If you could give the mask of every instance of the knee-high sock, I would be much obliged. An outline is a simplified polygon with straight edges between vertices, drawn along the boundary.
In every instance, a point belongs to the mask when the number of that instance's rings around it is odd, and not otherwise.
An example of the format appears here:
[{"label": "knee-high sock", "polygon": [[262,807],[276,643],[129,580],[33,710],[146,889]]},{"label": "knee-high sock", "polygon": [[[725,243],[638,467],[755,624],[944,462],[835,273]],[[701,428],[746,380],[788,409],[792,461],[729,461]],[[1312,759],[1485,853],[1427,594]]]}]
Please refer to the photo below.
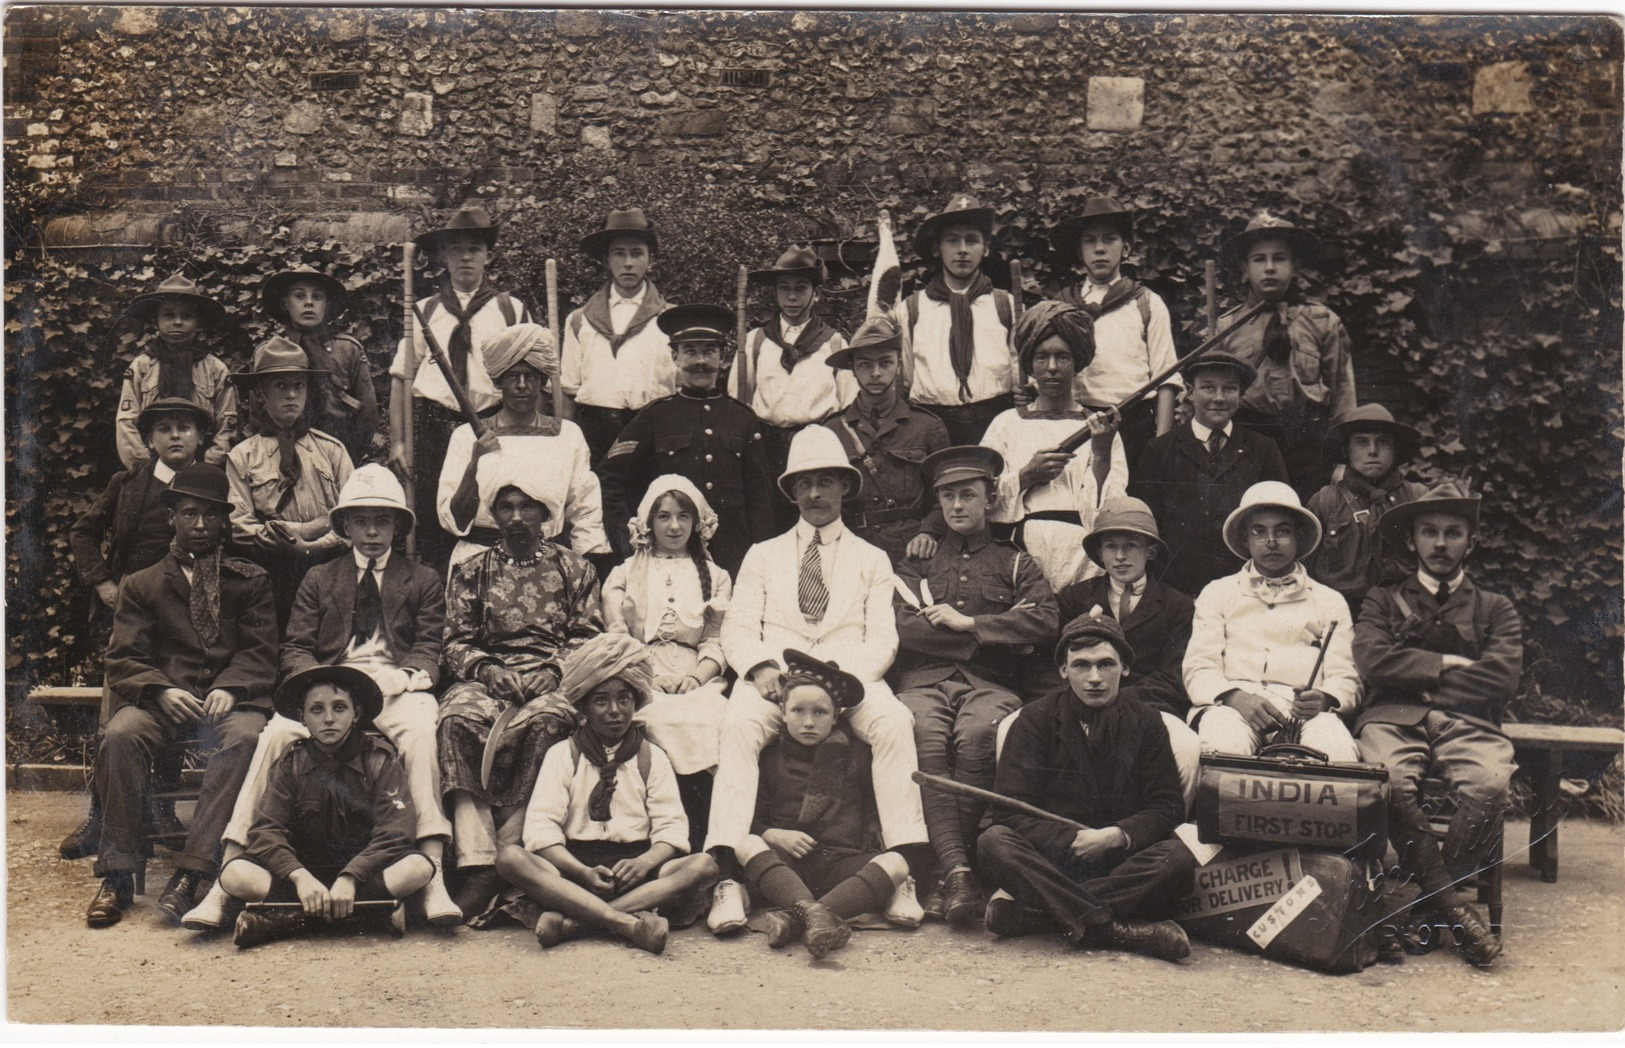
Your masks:
[{"label": "knee-high sock", "polygon": [[890,875],[876,863],[870,862],[865,867],[830,890],[819,900],[844,920],[865,913],[881,911],[886,907],[894,890]]},{"label": "knee-high sock", "polygon": [[745,866],[746,876],[768,902],[778,907],[788,907],[797,902],[814,900],[815,896],[798,875],[775,852],[769,851],[754,856]]}]

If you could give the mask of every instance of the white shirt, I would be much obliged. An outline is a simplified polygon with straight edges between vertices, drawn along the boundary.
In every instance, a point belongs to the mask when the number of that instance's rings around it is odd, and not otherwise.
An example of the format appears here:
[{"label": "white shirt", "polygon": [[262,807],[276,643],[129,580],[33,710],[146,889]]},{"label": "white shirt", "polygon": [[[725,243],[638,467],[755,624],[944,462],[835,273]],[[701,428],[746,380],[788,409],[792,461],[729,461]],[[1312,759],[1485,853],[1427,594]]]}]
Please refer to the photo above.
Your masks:
[{"label": "white shirt", "polygon": [[680,799],[675,773],[665,752],[651,741],[649,778],[646,783],[640,774],[636,755],[619,764],[607,822],[595,822],[589,818],[589,796],[600,780],[599,769],[565,739],[550,748],[543,760],[524,818],[523,847],[535,853],[551,846],[565,844],[566,840],[667,843],[680,854],[689,852],[689,824]]},{"label": "white shirt", "polygon": [[[764,329],[756,328],[746,335],[746,350],[754,354],[754,387],[749,405],[760,422],[779,427],[793,427],[819,422],[842,410],[856,398],[858,387],[851,371],[831,369],[826,363],[829,356],[845,347],[844,339],[837,331],[822,345],[797,362],[793,370],[784,370],[780,346],[767,338]],[[736,365],[730,370],[729,394],[741,400],[741,369]],[[798,327],[785,329],[784,337],[791,345],[805,327],[805,323]]]},{"label": "white shirt", "polygon": [[621,295],[619,291],[612,287],[608,296],[611,329],[617,334],[623,334],[642,305],[647,295],[648,285],[646,280],[641,284],[637,293],[630,297]]},{"label": "white shirt", "polygon": [[1126,617],[1138,604],[1145,591],[1146,579],[1142,576],[1139,580],[1127,587],[1114,578],[1109,578],[1109,586],[1111,594],[1112,612],[1116,612],[1121,604],[1126,589],[1130,595],[1126,607],[1122,609],[1122,617]]},{"label": "white shirt", "polygon": [[[618,352],[612,351],[610,340],[587,322],[584,307],[573,311],[566,319],[563,335],[560,382],[565,393],[579,404],[602,408],[639,410],[654,401],[677,391],[677,374],[668,338],[653,317],[634,335],[623,342]],[[649,290],[647,280],[638,296],[623,300],[613,288],[609,292],[611,329],[623,334]]]},{"label": "white shirt", "polygon": [[160,483],[167,486],[176,474],[176,471],[169,467],[160,459],[154,461],[154,478]]},{"label": "white shirt", "polygon": [[[969,398],[961,397],[958,377],[953,370],[950,351],[951,311],[949,302],[937,302],[920,291],[899,301],[892,314],[901,332],[908,399],[917,404],[953,406],[990,399],[1013,391],[1020,381],[1020,364],[1009,339],[1009,331],[1000,320],[994,291],[981,296],[972,302],[974,352],[967,383]],[[918,323],[909,330],[909,298],[918,300]]]},{"label": "white shirt", "polygon": [[1449,580],[1440,580],[1430,575],[1423,569],[1418,569],[1416,577],[1425,590],[1432,595],[1437,597],[1441,583],[1448,585],[1450,593],[1457,592],[1465,579],[1465,569],[1458,569],[1457,573]]},{"label": "white shirt", "polygon": [[834,576],[834,566],[839,550],[840,540],[845,532],[843,522],[838,518],[830,523],[816,529],[803,519],[798,519],[795,526],[798,573],[801,560],[806,554],[808,544],[814,541],[815,533],[820,546],[819,553],[821,573],[827,588]]},{"label": "white shirt", "polygon": [[[1089,366],[1075,378],[1075,389],[1080,403],[1093,407],[1115,406],[1158,373],[1173,365],[1177,359],[1172,336],[1169,310],[1160,296],[1146,289],[1146,309],[1144,314],[1138,302],[1131,300],[1094,320],[1095,355]],[[1082,300],[1093,305],[1104,301],[1110,286],[1086,282]],[[1183,388],[1183,380],[1176,372],[1161,384],[1166,387]],[[1156,390],[1146,394],[1147,400],[1156,396]]]},{"label": "white shirt", "polygon": [[[1213,431],[1212,429],[1201,424],[1193,418],[1190,422],[1192,433],[1200,444],[1206,445]],[[1224,438],[1224,443],[1227,447],[1233,433],[1233,422],[1227,422],[1222,431]]]}]

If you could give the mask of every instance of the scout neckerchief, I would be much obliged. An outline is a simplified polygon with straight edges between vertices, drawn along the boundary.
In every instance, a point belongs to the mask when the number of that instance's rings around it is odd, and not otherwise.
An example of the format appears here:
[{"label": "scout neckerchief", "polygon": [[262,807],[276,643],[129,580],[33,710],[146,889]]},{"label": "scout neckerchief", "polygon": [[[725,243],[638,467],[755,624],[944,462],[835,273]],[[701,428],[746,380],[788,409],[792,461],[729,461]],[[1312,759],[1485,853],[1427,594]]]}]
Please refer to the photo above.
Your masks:
[{"label": "scout neckerchief", "polygon": [[624,332],[618,335],[614,331],[610,316],[609,297],[612,285],[607,283],[594,293],[583,308],[583,318],[610,343],[612,355],[616,355],[625,342],[636,336],[647,324],[667,308],[666,302],[652,281],[645,281],[647,293]]},{"label": "scout neckerchief", "polygon": [[1057,297],[1062,303],[1084,311],[1093,319],[1097,319],[1131,302],[1139,293],[1142,286],[1130,278],[1122,277],[1110,284],[1103,300],[1097,304],[1084,301],[1083,290],[1086,285],[1080,285],[1064,289]]},{"label": "scout neckerchief", "polygon": [[292,498],[294,489],[302,478],[302,464],[297,453],[296,442],[307,434],[311,428],[309,421],[303,414],[290,427],[277,428],[272,422],[268,411],[261,411],[266,424],[265,431],[273,435],[277,442],[281,483],[281,492],[275,505],[275,510],[282,511]]},{"label": "scout neckerchief", "polygon": [[372,747],[359,722],[360,713],[357,708],[358,723],[353,723],[348,733],[329,754],[312,742],[310,746],[317,763],[310,774],[319,795],[317,818],[320,824],[320,830],[327,842],[345,842],[368,836],[367,826],[353,826],[351,820],[351,802],[341,769],[362,755],[361,771],[371,793],[371,777],[366,771],[364,755]]},{"label": "scout neckerchief", "polygon": [[450,363],[455,376],[464,389],[468,389],[468,361],[472,351],[471,319],[498,293],[488,279],[484,278],[469,300],[467,308],[463,308],[448,276],[443,276],[440,282],[438,296],[440,303],[458,321],[447,346]]},{"label": "scout neckerchief", "polygon": [[644,741],[643,728],[633,724],[615,745],[614,756],[610,756],[605,745],[592,729],[590,724],[585,724],[575,733],[575,740],[582,755],[599,770],[599,779],[590,792],[588,804],[588,816],[594,822],[609,822],[611,815],[611,801],[615,790],[618,767],[636,756]]},{"label": "scout neckerchief", "polygon": [[950,362],[959,383],[959,395],[965,402],[970,400],[968,381],[974,357],[974,320],[971,307],[975,299],[993,291],[992,281],[978,269],[965,293],[956,294],[947,286],[943,272],[939,267],[925,287],[925,295],[934,301],[947,302],[950,308]]},{"label": "scout neckerchief", "polygon": [[191,622],[204,648],[211,648],[220,637],[220,600],[219,579],[221,551],[219,546],[199,556],[182,550],[178,543],[171,543],[170,552],[180,564],[192,567],[192,573],[189,611]]},{"label": "scout neckerchief", "polygon": [[781,347],[781,366],[786,373],[791,372],[799,361],[805,358],[824,343],[833,332],[832,328],[816,315],[811,316],[793,344],[788,344],[783,336],[783,313],[776,313],[770,324],[764,327],[765,336]]},{"label": "scout neckerchief", "polygon": [[[1287,361],[1291,357],[1292,345],[1287,333],[1286,315],[1290,307],[1299,304],[1301,300],[1295,284],[1290,285],[1284,297],[1274,304],[1267,314],[1267,320],[1261,343],[1264,358],[1279,363]],[[1247,303],[1249,307],[1263,299],[1250,290]]]},{"label": "scout neckerchief", "polygon": [[156,398],[181,398],[189,401],[194,399],[195,387],[193,377],[193,367],[206,355],[206,351],[197,346],[195,336],[193,340],[181,349],[169,349],[160,339],[160,344],[147,350],[160,366]]}]

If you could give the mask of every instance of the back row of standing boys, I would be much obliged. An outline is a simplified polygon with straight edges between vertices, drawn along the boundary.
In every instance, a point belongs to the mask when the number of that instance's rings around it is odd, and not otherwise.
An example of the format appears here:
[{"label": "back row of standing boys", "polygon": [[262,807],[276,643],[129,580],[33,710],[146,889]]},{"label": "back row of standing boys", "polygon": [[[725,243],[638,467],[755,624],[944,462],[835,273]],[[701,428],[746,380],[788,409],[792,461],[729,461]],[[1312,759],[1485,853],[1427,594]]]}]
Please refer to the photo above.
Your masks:
[{"label": "back row of standing boys", "polygon": [[[1357,406],[1347,334],[1332,311],[1297,294],[1293,271],[1320,247],[1309,232],[1264,215],[1224,245],[1263,312],[1137,403],[1122,402],[1176,360],[1167,306],[1121,272],[1133,215],[1110,198],[1093,198],[1051,235],[1087,280],[1023,311],[983,273],[994,213],[959,195],[915,234],[915,250],[939,263],[926,285],[845,339],[815,314],[823,266],[798,247],[751,278],[776,290],[778,312],[745,338],[755,384],[723,388],[731,310],[668,304],[647,275],[659,241],[641,210],[617,211],[580,246],[607,266],[609,281],[565,321],[562,354],[521,302],[486,279],[499,229],[478,207],[418,239],[446,268],[391,365],[390,467],[416,480],[416,507],[382,466],[352,471],[377,429],[377,406],[361,346],[330,329],[345,305],[342,284],[311,269],[276,274],[262,289],[263,306],[285,326],[239,375],[198,348],[197,331],[224,311],[179,276],[133,304],[158,333],[127,374],[117,422],[123,472],[73,531],[76,564],[113,615],[106,679],[116,702],[98,759],[96,809],[63,854],[100,853],[92,925],[122,917],[140,854],[141,785],[160,746],[202,724],[217,743],[186,849],[158,906],[193,928],[219,928],[237,902],[284,886],[311,916],[346,917],[361,880],[388,896],[416,895],[431,922],[486,921],[523,891],[544,946],[597,925],[652,950],[664,946],[665,920],[696,920],[709,889],[713,930],[743,925],[746,879],[770,902],[773,945],[801,939],[816,956],[846,941],[844,919],[871,909],[910,919],[914,874],[928,887],[926,911],[1007,934],[1045,922],[1074,941],[1182,957],[1185,935],[1163,917],[1189,884],[1190,856],[1168,837],[1192,800],[1199,752],[1249,753],[1288,722],[1334,760],[1382,759],[1399,788],[1392,842],[1480,964],[1500,946],[1450,887],[1478,855],[1513,770],[1498,711],[1517,685],[1521,648],[1511,603],[1475,589],[1461,569],[1477,528],[1477,498],[1402,480],[1417,435],[1378,405]],[[1024,798],[1097,828],[1071,835],[1000,811],[981,840],[982,806],[913,785],[915,768]],[[1442,853],[1414,802],[1419,780],[1437,758],[1463,801]],[[339,804],[300,778],[338,775],[337,762],[361,770],[348,810],[319,819],[299,803]],[[487,423],[476,434],[426,350],[433,343]],[[222,556],[207,534],[210,514],[226,515],[246,561]],[[690,858],[685,809],[702,811],[712,770],[704,853]],[[391,552],[414,524],[422,562],[450,566],[450,581]],[[1056,641],[1062,688],[1027,658]],[[385,783],[412,825],[365,801]],[[362,725],[389,735],[382,757],[357,750]],[[460,873],[454,899],[441,874],[449,841]],[[995,735],[1021,720],[1005,759],[995,762]],[[566,419],[546,410],[551,381],[563,384]],[[261,732],[280,661],[279,718]],[[290,810],[344,834],[285,825]],[[267,622],[254,609],[245,587],[268,591]],[[253,435],[235,443],[240,392]]]}]

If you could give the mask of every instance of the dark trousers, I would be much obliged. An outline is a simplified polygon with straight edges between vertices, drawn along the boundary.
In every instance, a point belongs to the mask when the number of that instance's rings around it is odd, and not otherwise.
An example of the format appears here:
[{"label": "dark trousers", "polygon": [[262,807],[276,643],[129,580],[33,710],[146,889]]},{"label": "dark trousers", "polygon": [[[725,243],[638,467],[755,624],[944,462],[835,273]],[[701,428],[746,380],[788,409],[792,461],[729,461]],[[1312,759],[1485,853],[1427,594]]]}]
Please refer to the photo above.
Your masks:
[{"label": "dark trousers", "polygon": [[203,747],[214,751],[206,767],[184,850],[176,857],[175,868],[213,876],[217,867],[217,850],[253,756],[258,738],[267,721],[268,712],[252,707],[238,707],[218,721],[180,728],[165,716],[133,705],[118,709],[107,723],[94,766],[95,790],[103,811],[103,827],[99,855],[93,872],[98,876],[136,870],[148,852],[143,833],[144,789],[158,751],[195,735]]},{"label": "dark trousers", "polygon": [[1116,919],[1138,918],[1157,919],[1170,915],[1192,888],[1196,859],[1181,842],[1172,838],[1147,847],[1115,865],[1099,862],[1081,864],[1068,855],[1046,854],[1024,836],[1008,826],[995,825],[981,835],[976,846],[983,884],[1009,892],[1023,908],[1045,912],[1074,945],[1081,945],[1091,928]]},{"label": "dark trousers", "polygon": [[1140,455],[1148,443],[1157,435],[1156,426],[1157,399],[1140,400],[1120,411],[1122,423],[1117,433],[1122,440],[1127,465],[1131,472],[1138,463]]},{"label": "dark trousers", "polygon": [[[782,427],[760,423],[765,455],[768,461],[769,475],[776,479],[782,475],[787,465],[789,447],[794,435],[808,425],[820,425],[815,422],[810,424]],[[774,497],[775,519],[774,534],[779,534],[792,528],[800,515],[796,505],[788,500]]]},{"label": "dark trousers", "polygon": [[[997,724],[1021,707],[1021,698],[1006,689],[982,687],[970,682],[958,672],[931,687],[903,689],[897,696],[913,716],[917,761],[921,771],[989,790],[994,783]],[[934,789],[922,790],[923,808],[931,843],[944,872],[970,864],[969,847],[986,807],[985,803]]]},{"label": "dark trousers", "polygon": [[277,554],[256,550],[252,558],[267,570],[272,589],[279,634],[285,634],[299,586],[310,568],[349,553],[349,547],[343,546],[320,552],[294,552],[286,554]]},{"label": "dark trousers", "polygon": [[1304,503],[1329,482],[1334,462],[1326,453],[1325,442],[1328,426],[1325,419],[1316,411],[1301,419],[1287,419],[1280,416],[1269,416],[1244,408],[1236,412],[1235,421],[1275,441],[1282,453],[1290,484]]},{"label": "dark trousers", "polygon": [[938,416],[943,421],[952,446],[979,444],[993,418],[1015,406],[1014,395],[1010,393],[985,400],[954,406],[926,405],[927,409]]},{"label": "dark trousers", "polygon": [[417,523],[414,536],[417,559],[444,575],[457,539],[441,528],[438,521],[437,492],[440,474],[452,432],[467,421],[461,414],[445,408],[436,402],[414,397],[413,437],[414,507]]},{"label": "dark trousers", "polygon": [[589,449],[591,464],[595,467],[602,463],[622,431],[638,412],[631,409],[606,408],[577,403],[574,409],[574,420],[582,431]]}]

